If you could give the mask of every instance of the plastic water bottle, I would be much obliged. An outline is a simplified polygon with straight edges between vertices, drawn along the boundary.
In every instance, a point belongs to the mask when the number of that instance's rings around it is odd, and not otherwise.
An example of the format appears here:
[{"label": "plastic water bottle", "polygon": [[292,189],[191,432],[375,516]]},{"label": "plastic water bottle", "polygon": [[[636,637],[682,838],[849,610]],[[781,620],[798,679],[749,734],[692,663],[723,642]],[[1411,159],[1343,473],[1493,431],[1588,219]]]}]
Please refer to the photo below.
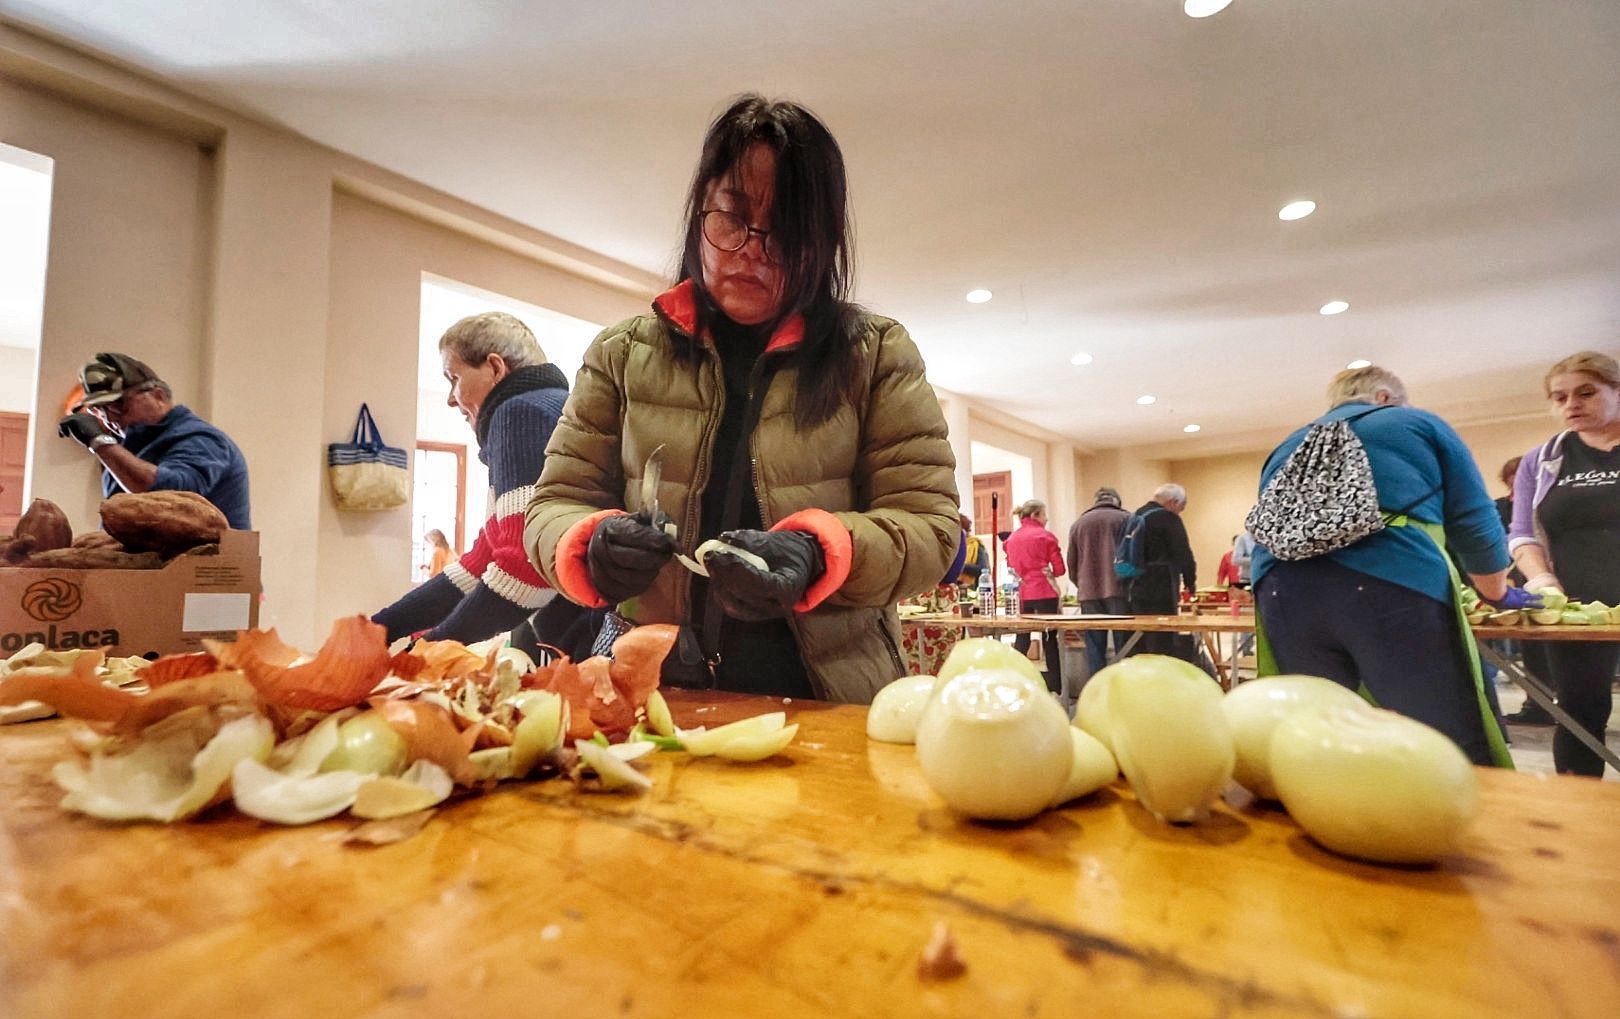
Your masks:
[{"label": "plastic water bottle", "polygon": [[1019,602],[1020,580],[1016,575],[1010,577],[1003,585],[1003,613],[1008,616],[1015,616],[1019,614],[1020,606]]},{"label": "plastic water bottle", "polygon": [[977,585],[978,613],[982,616],[990,616],[994,608],[994,591],[989,570],[985,569],[980,572]]}]

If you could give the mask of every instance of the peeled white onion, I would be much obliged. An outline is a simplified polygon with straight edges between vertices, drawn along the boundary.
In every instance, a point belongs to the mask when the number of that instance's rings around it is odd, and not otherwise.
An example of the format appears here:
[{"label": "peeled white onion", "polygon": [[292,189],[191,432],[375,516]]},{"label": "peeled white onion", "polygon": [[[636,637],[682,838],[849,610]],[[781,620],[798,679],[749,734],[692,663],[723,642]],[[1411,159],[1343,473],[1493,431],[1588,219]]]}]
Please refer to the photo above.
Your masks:
[{"label": "peeled white onion", "polygon": [[1278,675],[1242,683],[1226,694],[1222,701],[1222,707],[1232,731],[1236,754],[1233,778],[1257,797],[1275,800],[1277,796],[1270,765],[1270,744],[1276,727],[1284,718],[1301,709],[1338,704],[1353,708],[1370,706],[1362,698],[1347,688],[1324,678],[1304,675]]},{"label": "peeled white onion", "polygon": [[1270,749],[1271,772],[1284,807],[1311,837],[1329,849],[1350,856],[1388,863],[1429,863],[1453,849],[1477,809],[1477,779],[1469,760],[1449,738],[1427,725],[1384,709],[1330,705],[1296,711],[1277,725]]},{"label": "peeled white onion", "polygon": [[1138,655],[1111,667],[1116,670],[1107,692],[1109,727],[1116,759],[1142,806],[1164,821],[1179,823],[1201,820],[1231,780],[1235,755],[1231,731],[1221,707],[1222,695],[1219,686],[1205,673],[1181,659],[1157,655]]},{"label": "peeled white onion", "polygon": [[1113,749],[1109,708],[1109,689],[1114,677],[1134,659],[1125,659],[1124,661],[1104,668],[1091,676],[1082,688],[1076,703],[1073,725],[1097,739],[1112,755]]},{"label": "peeled white onion", "polygon": [[966,672],[976,669],[1010,669],[1034,681],[1045,690],[1045,678],[1030,660],[1011,646],[994,637],[964,638],[955,644],[940,669],[934,687],[936,694],[949,681]]},{"label": "peeled white onion", "polygon": [[1119,775],[1118,766],[1113,756],[1103,744],[1084,730],[1070,725],[1069,730],[1072,746],[1072,758],[1070,772],[1065,784],[1053,801],[1051,805],[1056,806],[1087,795],[1112,782]]},{"label": "peeled white onion", "polygon": [[1051,805],[1065,785],[1072,769],[1074,754],[1066,713],[1043,687],[1012,669],[978,669],[950,679],[927,704],[916,734],[916,751],[921,771],[932,789],[951,807],[973,818],[1015,820],[1031,817]]},{"label": "peeled white onion", "polygon": [[895,680],[878,691],[867,714],[866,731],[869,738],[883,743],[914,744],[921,716],[934,690],[936,677],[929,675],[914,675]]}]

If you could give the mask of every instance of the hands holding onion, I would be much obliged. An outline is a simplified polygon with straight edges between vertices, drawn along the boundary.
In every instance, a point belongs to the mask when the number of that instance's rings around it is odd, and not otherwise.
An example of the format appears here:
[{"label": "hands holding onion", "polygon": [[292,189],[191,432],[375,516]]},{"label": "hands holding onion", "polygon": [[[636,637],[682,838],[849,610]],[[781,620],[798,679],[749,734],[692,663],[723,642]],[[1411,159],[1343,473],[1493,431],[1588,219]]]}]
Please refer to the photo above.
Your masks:
[{"label": "hands holding onion", "polygon": [[[696,560],[680,558],[691,569],[707,577],[726,614],[749,621],[786,617],[826,568],[820,544],[813,536],[797,531],[733,530],[699,547]],[[587,548],[586,560],[592,584],[607,602],[618,603],[647,591],[666,564],[676,556],[676,544],[663,525],[667,518],[649,523],[641,514],[607,516],[597,525]]]}]

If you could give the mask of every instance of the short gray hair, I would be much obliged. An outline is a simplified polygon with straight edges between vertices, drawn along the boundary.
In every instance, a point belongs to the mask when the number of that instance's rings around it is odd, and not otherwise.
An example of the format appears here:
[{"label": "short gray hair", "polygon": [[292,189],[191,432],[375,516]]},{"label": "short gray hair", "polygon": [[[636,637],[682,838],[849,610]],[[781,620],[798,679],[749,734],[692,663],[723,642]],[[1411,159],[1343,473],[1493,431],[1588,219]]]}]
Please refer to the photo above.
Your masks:
[{"label": "short gray hair", "polygon": [[1187,493],[1183,486],[1173,483],[1166,483],[1158,487],[1153,494],[1153,501],[1163,504],[1176,503],[1185,505],[1187,498]]},{"label": "short gray hair", "polygon": [[539,343],[527,326],[513,315],[504,312],[490,311],[465,317],[450,327],[439,340],[438,347],[441,353],[452,352],[463,362],[473,366],[481,365],[491,354],[499,354],[510,369],[547,363],[547,359]]},{"label": "short gray hair", "polygon": [[1379,392],[1388,393],[1392,404],[1405,406],[1409,400],[1403,383],[1393,372],[1375,365],[1345,370],[1335,375],[1327,390],[1328,401],[1330,408],[1349,402],[1358,401],[1374,402]]}]

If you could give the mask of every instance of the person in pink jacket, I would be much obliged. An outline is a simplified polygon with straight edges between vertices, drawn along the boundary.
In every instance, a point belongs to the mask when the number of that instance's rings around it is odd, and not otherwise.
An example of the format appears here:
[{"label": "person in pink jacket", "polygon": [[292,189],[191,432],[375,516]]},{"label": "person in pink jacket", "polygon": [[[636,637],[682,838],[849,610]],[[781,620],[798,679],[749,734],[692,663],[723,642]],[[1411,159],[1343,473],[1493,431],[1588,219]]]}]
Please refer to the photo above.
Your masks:
[{"label": "person in pink jacket", "polygon": [[[1065,571],[1065,563],[1058,538],[1046,527],[1046,503],[1032,498],[1013,511],[1019,520],[1019,527],[1006,541],[1004,547],[1009,568],[1018,576],[1020,584],[1020,611],[1024,614],[1055,614],[1059,612],[1059,594],[1055,579]],[[1049,689],[1061,690],[1061,672],[1057,631],[1047,631],[1042,635],[1046,678]],[[1030,633],[1019,633],[1015,639],[1015,649],[1026,653],[1030,643]]]}]

